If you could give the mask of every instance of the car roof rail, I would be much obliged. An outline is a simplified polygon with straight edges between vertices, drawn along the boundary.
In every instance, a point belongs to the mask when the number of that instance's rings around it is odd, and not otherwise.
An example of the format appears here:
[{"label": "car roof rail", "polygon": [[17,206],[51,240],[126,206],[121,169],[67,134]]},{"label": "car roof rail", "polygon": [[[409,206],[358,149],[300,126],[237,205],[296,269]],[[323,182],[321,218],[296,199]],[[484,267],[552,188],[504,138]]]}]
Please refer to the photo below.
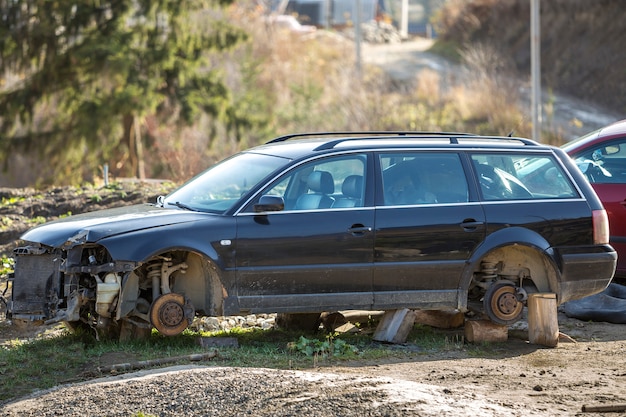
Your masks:
[{"label": "car roof rail", "polygon": [[388,136],[389,139],[396,139],[399,137],[410,139],[432,139],[438,137],[449,139],[451,144],[459,144],[458,139],[462,140],[467,139],[517,142],[526,145],[531,145],[535,146],[540,144],[533,140],[524,138],[508,136],[486,136],[460,132],[400,131],[339,131],[335,132],[307,132],[290,134],[281,136],[267,142],[267,144],[277,143],[287,141],[293,139],[320,137],[343,136],[344,137],[332,140],[316,148],[316,150],[320,150],[331,149],[340,143],[355,140],[380,139],[386,139],[382,136]]},{"label": "car roof rail", "polygon": [[296,133],[280,136],[267,142],[268,144],[286,141],[291,139],[295,139],[311,137],[340,136],[359,136],[363,138],[367,136],[395,135],[398,136],[420,135],[442,136],[476,136],[470,133],[452,132],[443,132],[409,131],[334,131],[332,132],[308,132]]}]

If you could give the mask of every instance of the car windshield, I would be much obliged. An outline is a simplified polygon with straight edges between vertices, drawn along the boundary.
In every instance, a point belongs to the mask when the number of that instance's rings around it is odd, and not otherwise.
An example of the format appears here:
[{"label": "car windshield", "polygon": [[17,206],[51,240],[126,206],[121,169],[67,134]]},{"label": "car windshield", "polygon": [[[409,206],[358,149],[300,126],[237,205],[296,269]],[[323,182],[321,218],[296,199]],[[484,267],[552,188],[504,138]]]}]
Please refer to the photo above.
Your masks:
[{"label": "car windshield", "polygon": [[264,179],[273,172],[287,164],[290,160],[280,157],[254,153],[240,153],[213,166],[188,182],[167,196],[163,201],[163,207],[175,206],[188,210],[217,213],[223,213],[231,208],[249,191],[256,186]]},{"label": "car windshield", "polygon": [[586,140],[591,137],[597,135],[603,129],[598,129],[575,139],[566,143],[562,145],[561,144],[561,149],[565,150],[567,152],[575,145]]}]

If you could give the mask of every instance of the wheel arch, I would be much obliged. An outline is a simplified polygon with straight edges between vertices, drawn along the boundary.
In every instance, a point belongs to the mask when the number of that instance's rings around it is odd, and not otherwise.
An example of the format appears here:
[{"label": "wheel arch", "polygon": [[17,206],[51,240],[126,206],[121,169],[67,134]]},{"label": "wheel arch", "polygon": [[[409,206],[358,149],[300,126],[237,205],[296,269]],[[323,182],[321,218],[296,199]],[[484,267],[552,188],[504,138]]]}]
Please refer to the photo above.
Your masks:
[{"label": "wheel arch", "polygon": [[173,292],[184,294],[190,298],[197,311],[209,316],[214,316],[223,315],[224,309],[224,300],[227,296],[227,290],[224,284],[222,275],[217,265],[212,259],[194,251],[187,251],[185,257],[188,268],[184,274],[178,274],[172,289]]},{"label": "wheel arch", "polygon": [[[185,296],[190,300],[196,312],[203,315],[214,316],[224,315],[224,300],[229,295],[222,271],[214,260],[205,254],[186,248],[174,248],[154,253],[141,262],[139,269],[157,260],[167,258],[175,258],[186,266],[179,269],[171,275],[171,291]],[[117,314],[118,320],[132,313],[135,308],[139,307],[140,302],[137,297],[140,291],[140,281],[138,273],[134,270],[125,275],[121,287],[121,300]]]},{"label": "wheel arch", "polygon": [[458,306],[463,310],[467,308],[468,298],[468,292],[477,274],[484,270],[486,264],[495,271],[500,279],[514,278],[519,281],[522,287],[529,292],[554,292],[559,295],[560,270],[551,246],[542,236],[532,230],[517,227],[503,229],[488,236],[472,255],[467,262],[462,275],[460,287],[461,298]]}]

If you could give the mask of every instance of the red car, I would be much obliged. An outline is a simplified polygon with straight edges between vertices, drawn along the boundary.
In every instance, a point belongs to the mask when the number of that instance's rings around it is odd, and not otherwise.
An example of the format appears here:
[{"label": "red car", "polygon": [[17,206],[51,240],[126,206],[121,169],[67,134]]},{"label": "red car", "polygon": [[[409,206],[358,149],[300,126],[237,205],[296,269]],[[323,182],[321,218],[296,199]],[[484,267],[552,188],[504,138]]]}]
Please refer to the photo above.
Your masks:
[{"label": "red car", "polygon": [[603,204],[608,214],[610,227],[610,243],[618,253],[618,263],[615,277],[622,280],[626,278],[626,120],[622,120],[592,132],[562,146],[565,151],[574,159],[586,175]]}]

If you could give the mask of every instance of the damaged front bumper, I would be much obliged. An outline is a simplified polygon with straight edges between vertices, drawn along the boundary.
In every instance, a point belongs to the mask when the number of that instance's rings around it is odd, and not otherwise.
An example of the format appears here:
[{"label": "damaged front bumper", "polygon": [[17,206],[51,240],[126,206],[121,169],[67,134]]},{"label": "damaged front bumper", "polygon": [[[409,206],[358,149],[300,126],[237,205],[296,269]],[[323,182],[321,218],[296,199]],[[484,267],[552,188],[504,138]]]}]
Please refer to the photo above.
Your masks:
[{"label": "damaged front bumper", "polygon": [[103,261],[97,250],[91,251],[92,255],[86,255],[85,248],[80,246],[64,250],[39,246],[24,246],[14,250],[15,258],[14,274],[12,280],[11,298],[7,302],[7,318],[34,321],[42,321],[47,324],[63,321],[79,321],[81,308],[91,303],[93,309],[102,317],[110,317],[120,291],[123,276],[137,267],[137,263]]}]

